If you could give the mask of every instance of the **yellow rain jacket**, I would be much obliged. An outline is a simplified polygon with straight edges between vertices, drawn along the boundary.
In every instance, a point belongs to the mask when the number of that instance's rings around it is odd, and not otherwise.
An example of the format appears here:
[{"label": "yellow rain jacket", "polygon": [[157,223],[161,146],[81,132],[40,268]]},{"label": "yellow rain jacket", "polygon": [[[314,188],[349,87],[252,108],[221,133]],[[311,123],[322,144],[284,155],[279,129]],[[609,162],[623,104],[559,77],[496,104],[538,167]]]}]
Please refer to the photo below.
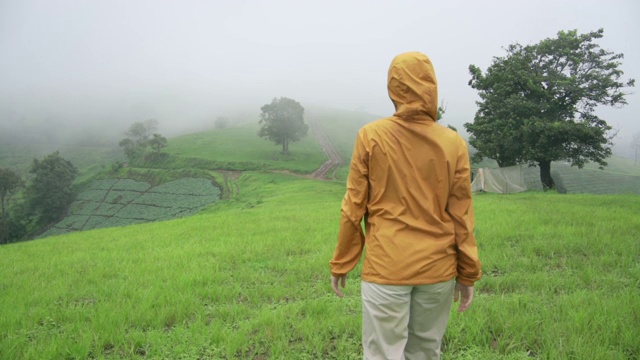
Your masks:
[{"label": "yellow rain jacket", "polygon": [[[388,73],[388,91],[396,110],[393,116],[375,121],[364,126],[358,132],[350,166],[346,192],[342,204],[338,242],[330,264],[332,274],[338,276],[346,274],[356,266],[366,245],[366,250],[362,270],[362,279],[371,283],[401,285],[414,285],[438,283],[457,277],[458,283],[471,286],[482,276],[473,229],[474,223],[470,183],[470,167],[466,143],[457,133],[436,123],[437,113],[437,82],[431,61],[423,54],[415,52],[399,55],[393,60]],[[364,217],[366,237],[360,223]]]}]

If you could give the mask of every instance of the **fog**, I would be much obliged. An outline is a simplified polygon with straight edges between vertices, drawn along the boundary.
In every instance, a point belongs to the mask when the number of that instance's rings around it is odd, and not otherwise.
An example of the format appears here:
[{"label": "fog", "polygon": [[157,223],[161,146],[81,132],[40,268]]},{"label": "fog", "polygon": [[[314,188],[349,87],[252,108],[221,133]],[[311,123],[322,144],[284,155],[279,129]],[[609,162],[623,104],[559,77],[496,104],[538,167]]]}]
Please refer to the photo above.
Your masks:
[{"label": "fog", "polygon": [[[462,124],[473,120],[478,96],[468,85],[470,63],[486,69],[494,56],[502,56],[506,46],[512,43],[530,44],[555,35],[560,30],[576,29],[586,32],[604,28],[606,36],[598,42],[604,49],[624,53],[624,79],[640,77],[640,21],[640,3],[634,0],[622,1],[392,1],[195,1],[111,0],[107,1],[45,0],[0,0],[0,131],[11,132],[12,124],[31,125],[78,135],[96,132],[104,136],[119,136],[133,122],[153,118],[158,119],[162,133],[177,134],[209,127],[218,116],[258,119],[259,107],[275,97],[285,96],[298,100],[304,106],[316,105],[369,112],[381,116],[392,114],[393,108],[386,91],[386,74],[391,59],[403,51],[422,51],[431,57],[438,77],[440,98],[448,105],[444,123],[463,129]],[[629,105],[621,109],[603,109],[598,113],[619,130],[617,152],[630,151],[631,135],[640,131],[638,94],[627,96]]]}]

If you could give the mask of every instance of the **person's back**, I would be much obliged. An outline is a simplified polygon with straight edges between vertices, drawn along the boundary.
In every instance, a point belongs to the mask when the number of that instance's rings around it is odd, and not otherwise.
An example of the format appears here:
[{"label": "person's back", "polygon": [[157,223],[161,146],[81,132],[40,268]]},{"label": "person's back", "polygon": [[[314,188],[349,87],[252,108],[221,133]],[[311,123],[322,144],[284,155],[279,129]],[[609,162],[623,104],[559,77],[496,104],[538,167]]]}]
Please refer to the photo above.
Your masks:
[{"label": "person's back", "polygon": [[[385,298],[400,298],[389,294],[397,290],[406,293],[412,308],[414,299],[411,294],[416,287],[431,285],[438,287],[442,297],[438,302],[444,307],[436,311],[437,319],[428,321],[444,322],[448,321],[447,300],[450,307],[454,277],[460,287],[470,287],[481,276],[473,230],[473,215],[471,207],[470,172],[466,143],[458,134],[436,123],[437,109],[437,84],[430,60],[421,53],[407,53],[396,56],[389,70],[388,83],[389,94],[396,108],[394,116],[373,122],[360,129],[355,143],[342,211],[338,243],[331,263],[332,283],[338,296],[337,279],[344,281],[344,275],[358,263],[365,242],[367,249],[362,269],[363,291],[363,321],[368,321],[367,326],[384,330],[378,322],[379,318],[396,321],[393,316],[383,315],[389,311],[398,314],[398,309],[386,309],[377,302],[386,302]],[[411,337],[412,322],[407,308],[407,326],[392,338],[403,346],[399,350],[380,339],[388,334],[385,330],[368,333],[363,323],[363,342],[366,357],[381,351],[387,357],[397,351],[404,351],[404,356],[439,349],[442,334],[430,340],[425,337]],[[421,350],[416,341],[432,342],[430,350]],[[365,217],[366,238],[359,225]]]},{"label": "person's back", "polygon": [[467,152],[464,143],[455,132],[425,118],[408,121],[395,117],[380,120],[365,126],[361,131],[362,141],[368,149],[369,168],[368,172],[369,190],[367,212],[367,252],[365,256],[362,276],[365,281],[387,284],[407,285],[434,283],[449,280],[456,275],[456,253],[453,248],[455,241],[455,223],[447,211],[450,189],[455,178],[456,164],[462,152]]}]

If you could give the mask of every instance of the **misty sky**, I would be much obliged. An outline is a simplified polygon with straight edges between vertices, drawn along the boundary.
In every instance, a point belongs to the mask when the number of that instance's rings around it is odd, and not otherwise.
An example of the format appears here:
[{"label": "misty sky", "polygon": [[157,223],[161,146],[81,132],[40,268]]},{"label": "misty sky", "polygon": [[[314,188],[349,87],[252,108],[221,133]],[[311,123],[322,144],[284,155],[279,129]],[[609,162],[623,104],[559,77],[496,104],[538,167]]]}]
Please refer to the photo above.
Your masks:
[{"label": "misty sky", "polygon": [[[560,30],[578,29],[580,33],[604,28],[606,36],[598,43],[605,49],[626,54],[623,61],[624,79],[640,77],[640,1],[424,1],[305,1],[283,0],[264,1],[62,0],[0,0],[0,122],[10,117],[23,119],[79,122],[83,124],[140,121],[153,116],[164,126],[186,126],[222,115],[232,106],[249,106],[257,114],[261,105],[281,96],[291,97],[306,105],[318,104],[353,110],[358,109],[385,116],[394,112],[386,91],[386,74],[391,59],[403,51],[422,51],[432,58],[439,82],[440,99],[447,103],[445,122],[462,128],[462,124],[473,120],[477,95],[468,85],[470,63],[486,69],[494,56],[504,56],[503,47],[515,42],[530,44],[555,35]],[[600,111],[610,124],[622,129],[620,142],[630,142],[630,133],[640,132],[640,99],[636,93],[627,97],[629,105],[622,109]]]}]

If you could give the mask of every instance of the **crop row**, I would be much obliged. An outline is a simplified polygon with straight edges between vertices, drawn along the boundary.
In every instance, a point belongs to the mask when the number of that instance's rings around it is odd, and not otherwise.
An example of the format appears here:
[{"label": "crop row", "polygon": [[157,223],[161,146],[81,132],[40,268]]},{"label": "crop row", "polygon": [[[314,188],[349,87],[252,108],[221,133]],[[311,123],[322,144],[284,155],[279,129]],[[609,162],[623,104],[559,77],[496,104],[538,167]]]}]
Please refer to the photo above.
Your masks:
[{"label": "crop row", "polygon": [[212,194],[219,197],[219,189],[212,184],[210,180],[206,179],[201,179],[185,178],[163,184],[149,190],[150,192],[161,193],[165,193],[187,195],[208,195]]},{"label": "crop row", "polygon": [[114,216],[122,218],[141,219],[151,221],[170,219],[176,217],[181,213],[188,209],[176,207],[160,207],[136,204],[132,204],[125,207]]},{"label": "crop row", "polygon": [[187,209],[200,208],[218,200],[218,196],[208,195],[199,196],[191,195],[183,195],[152,193],[145,193],[133,199],[129,199],[126,201],[120,201],[121,203],[89,201],[77,201],[72,204],[71,209],[71,214],[76,215],[87,215],[85,216],[97,215],[112,216],[124,209],[148,206],[156,208],[182,208]]},{"label": "crop row", "polygon": [[104,202],[112,204],[127,204],[131,202],[140,197],[143,193],[135,191],[115,190],[111,190],[106,194]]},{"label": "crop row", "polygon": [[219,200],[220,190],[207,179],[198,179],[188,178],[169,182],[151,189],[149,184],[126,179],[108,179],[96,181],[90,185],[89,190],[80,193],[70,209],[71,214],[46,232],[43,236],[49,236],[71,231],[86,230],[103,227],[122,226],[151,221],[165,220],[192,215],[198,212],[205,206]]},{"label": "crop row", "polygon": [[152,186],[146,182],[137,181],[130,179],[103,179],[94,181],[89,187],[90,190],[119,190],[140,191],[144,191],[148,190]]},{"label": "crop row", "polygon": [[146,191],[152,186],[146,182],[142,182],[129,179],[119,179],[111,188],[111,190],[117,190],[140,191]]},{"label": "crop row", "polygon": [[108,190],[119,180],[117,179],[104,179],[102,180],[98,180],[94,181],[90,184],[89,189],[94,190]]},{"label": "crop row", "polygon": [[218,195],[205,195],[201,196],[189,195],[182,195],[158,193],[153,193],[149,192],[142,195],[133,202],[134,204],[149,205],[164,207],[168,206],[173,207],[189,208],[200,207],[214,202],[218,199]]}]

